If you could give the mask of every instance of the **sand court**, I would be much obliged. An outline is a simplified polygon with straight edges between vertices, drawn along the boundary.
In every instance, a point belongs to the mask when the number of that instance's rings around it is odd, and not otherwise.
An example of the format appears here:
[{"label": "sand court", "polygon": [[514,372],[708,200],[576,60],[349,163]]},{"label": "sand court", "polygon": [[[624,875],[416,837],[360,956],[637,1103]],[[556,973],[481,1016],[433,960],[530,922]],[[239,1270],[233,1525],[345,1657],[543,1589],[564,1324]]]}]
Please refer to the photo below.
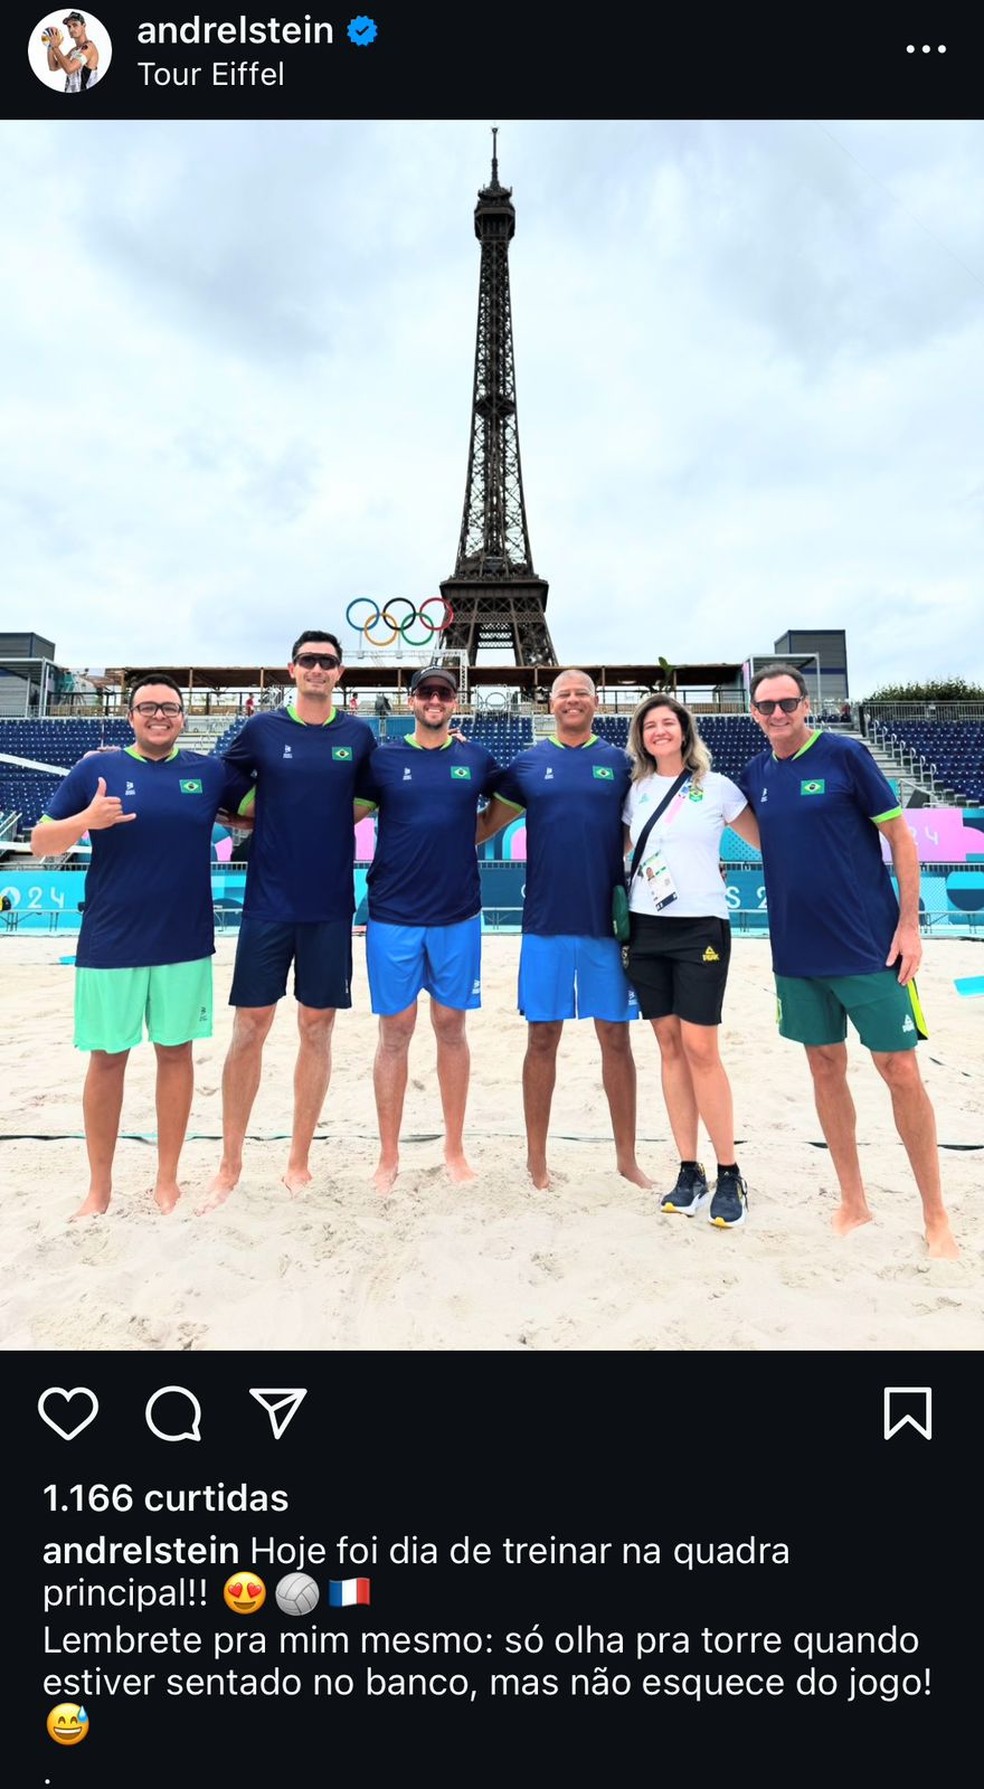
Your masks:
[{"label": "sand court", "polygon": [[721,1046],[734,1090],[739,1159],[750,1188],[749,1223],[732,1233],[657,1212],[657,1199],[675,1180],[676,1160],[660,1092],[657,1045],[648,1024],[632,1026],[639,1085],[638,1159],[658,1188],[647,1194],[617,1176],[593,1025],[568,1022],[561,1045],[549,1151],[554,1185],[535,1193],[526,1180],[520,1078],[527,1026],[514,1009],[519,938],[489,934],[484,941],[484,1008],[468,1017],[473,1072],[465,1143],[477,1180],[455,1187],[444,1172],[433,1038],[424,997],[411,1054],[399,1180],[386,1198],[369,1185],[378,1152],[371,1075],[377,1025],[369,1010],[363,939],[355,938],[354,1008],[336,1021],[333,1079],[312,1154],[315,1183],[294,1201],[283,1188],[296,1036],[292,999],[283,1002],[267,1044],[241,1185],[221,1209],[195,1215],[219,1158],[221,1069],[229,1037],[233,938],[220,938],[216,960],[216,1037],[196,1047],[197,1084],[181,1176],[185,1198],[166,1219],[153,1207],[153,1105],[154,1051],[146,1044],[131,1054],[112,1204],[106,1218],[69,1223],[87,1185],[80,1103],[86,1058],[71,1046],[72,977],[65,938],[9,938],[0,943],[2,1002],[0,1156],[0,1348],[88,1350],[916,1350],[980,1349],[984,1335],[980,1182],[984,1166],[984,999],[960,996],[953,983],[984,972],[984,947],[973,942],[930,940],[918,984],[932,1035],[918,1050],[922,1073],[937,1113],[945,1194],[961,1260],[929,1261],[921,1235],[919,1199],[892,1118],[888,1092],[855,1038],[848,1042],[863,1169],[876,1221],[842,1241],[829,1230],[837,1187],[821,1137],[803,1050],[778,1038],[768,943],[736,937]]}]

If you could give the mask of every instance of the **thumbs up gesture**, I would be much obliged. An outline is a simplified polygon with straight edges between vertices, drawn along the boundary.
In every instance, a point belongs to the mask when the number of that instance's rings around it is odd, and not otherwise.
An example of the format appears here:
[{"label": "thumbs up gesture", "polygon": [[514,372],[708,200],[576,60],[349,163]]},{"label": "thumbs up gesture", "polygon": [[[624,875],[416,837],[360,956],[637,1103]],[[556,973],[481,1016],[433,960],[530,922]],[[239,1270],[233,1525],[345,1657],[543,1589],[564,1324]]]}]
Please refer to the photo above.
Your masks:
[{"label": "thumbs up gesture", "polygon": [[106,778],[98,777],[97,790],[86,812],[87,830],[101,830],[114,826],[119,823],[137,819],[136,813],[123,813],[120,797],[106,795]]}]

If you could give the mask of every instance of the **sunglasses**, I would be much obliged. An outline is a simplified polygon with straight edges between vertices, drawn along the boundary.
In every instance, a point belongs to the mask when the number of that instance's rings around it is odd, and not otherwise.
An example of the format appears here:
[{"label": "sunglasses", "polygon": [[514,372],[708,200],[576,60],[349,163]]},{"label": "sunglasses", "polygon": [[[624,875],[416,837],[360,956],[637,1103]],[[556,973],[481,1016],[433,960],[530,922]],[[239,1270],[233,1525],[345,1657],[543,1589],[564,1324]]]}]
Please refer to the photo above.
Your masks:
[{"label": "sunglasses", "polygon": [[753,701],[752,706],[765,718],[770,718],[778,707],[785,715],[791,715],[795,710],[806,698],[801,696],[773,700]]},{"label": "sunglasses", "polygon": [[329,671],[339,667],[340,659],[332,654],[327,654],[305,652],[298,655],[294,663],[305,669],[319,667]]},{"label": "sunglasses", "polygon": [[430,685],[419,685],[413,693],[414,697],[426,700],[454,701],[455,697],[454,692],[444,685],[428,684]]},{"label": "sunglasses", "polygon": [[141,702],[133,705],[132,712],[144,718],[151,718],[158,713],[170,719],[183,713],[181,705],[173,702]]}]

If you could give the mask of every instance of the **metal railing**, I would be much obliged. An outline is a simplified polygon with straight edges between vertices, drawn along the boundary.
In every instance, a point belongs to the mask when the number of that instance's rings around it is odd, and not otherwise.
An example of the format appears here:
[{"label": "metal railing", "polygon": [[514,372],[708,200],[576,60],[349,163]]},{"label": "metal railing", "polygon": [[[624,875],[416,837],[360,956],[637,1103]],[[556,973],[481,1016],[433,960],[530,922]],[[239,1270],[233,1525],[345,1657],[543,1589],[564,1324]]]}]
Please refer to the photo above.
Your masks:
[{"label": "metal railing", "polygon": [[939,700],[928,700],[916,702],[887,702],[865,701],[863,707],[869,720],[890,724],[917,721],[917,722],[984,723],[984,703],[977,701],[963,702]]}]

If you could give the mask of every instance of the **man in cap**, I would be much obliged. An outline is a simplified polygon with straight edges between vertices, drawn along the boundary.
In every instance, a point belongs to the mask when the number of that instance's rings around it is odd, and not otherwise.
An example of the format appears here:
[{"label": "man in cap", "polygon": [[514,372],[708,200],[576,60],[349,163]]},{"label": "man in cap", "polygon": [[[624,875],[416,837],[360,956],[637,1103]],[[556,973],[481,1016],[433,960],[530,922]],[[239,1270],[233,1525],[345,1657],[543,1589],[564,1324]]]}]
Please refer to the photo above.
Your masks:
[{"label": "man in cap", "polygon": [[421,990],[430,994],[430,1016],[436,1039],[437,1073],[444,1120],[444,1159],[448,1174],[459,1183],[475,1178],[464,1153],[463,1132],[470,1068],[465,1015],[481,1001],[481,894],[475,840],[478,797],[491,791],[500,771],[486,748],[449,732],[458,692],[456,675],[446,667],[436,663],[414,673],[408,695],[415,731],[378,749],[370,765],[372,805],[378,810],[377,844],[368,879],[367,966],[373,1012],[379,1016],[379,1040],[373,1065],[381,1153],[373,1181],[380,1192],[390,1192],[399,1172],[399,1137],[408,1073],[408,1054]]},{"label": "man in cap", "polygon": [[74,10],[62,20],[72,41],[72,48],[66,52],[62,50],[63,34],[54,27],[47,47],[47,60],[50,71],[63,70],[66,76],[65,92],[72,93],[87,91],[98,80],[99,52],[95,45],[87,36],[86,21],[82,14]]}]

